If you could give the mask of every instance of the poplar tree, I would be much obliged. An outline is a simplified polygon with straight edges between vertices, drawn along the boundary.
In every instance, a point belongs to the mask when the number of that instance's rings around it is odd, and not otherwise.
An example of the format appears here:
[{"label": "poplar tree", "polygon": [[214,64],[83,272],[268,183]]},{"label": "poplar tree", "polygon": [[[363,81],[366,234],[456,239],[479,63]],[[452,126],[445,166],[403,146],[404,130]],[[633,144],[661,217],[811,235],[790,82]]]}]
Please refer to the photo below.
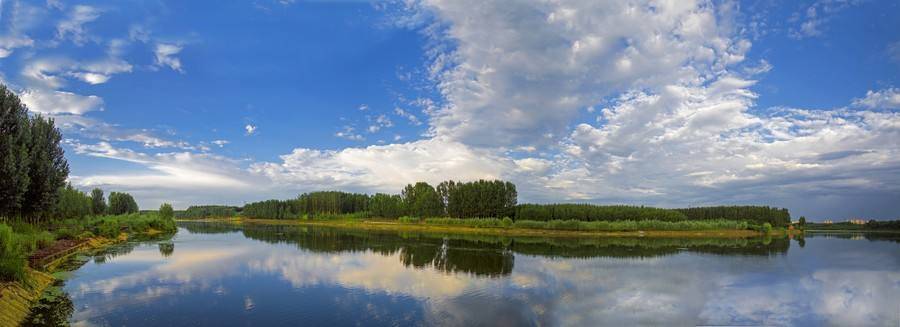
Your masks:
[{"label": "poplar tree", "polygon": [[29,121],[26,107],[22,104],[17,96],[4,85],[0,85],[0,217],[11,217],[20,215],[25,195],[29,185],[29,176],[28,171],[30,158],[28,148],[29,138]]},{"label": "poplar tree", "polygon": [[69,172],[69,167],[64,155],[64,151],[60,144],[62,137],[60,132],[54,125],[53,119],[46,119],[38,115],[31,120],[31,130],[28,150],[30,156],[28,174],[30,182],[26,191],[23,212],[26,216],[34,218],[41,218],[47,215],[56,203],[59,195],[58,190],[64,186]]}]

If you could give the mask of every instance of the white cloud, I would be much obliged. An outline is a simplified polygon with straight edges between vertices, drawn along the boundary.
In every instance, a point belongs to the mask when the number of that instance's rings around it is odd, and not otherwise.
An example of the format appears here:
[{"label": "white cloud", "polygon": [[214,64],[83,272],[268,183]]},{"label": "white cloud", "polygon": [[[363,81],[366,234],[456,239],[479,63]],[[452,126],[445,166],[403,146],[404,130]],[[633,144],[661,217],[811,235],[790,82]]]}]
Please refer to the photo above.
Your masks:
[{"label": "white cloud", "polygon": [[373,124],[368,127],[367,130],[370,133],[375,133],[379,131],[384,128],[388,128],[393,127],[393,122],[386,115],[382,114],[375,118]]},{"label": "white cloud", "polygon": [[343,187],[366,190],[397,193],[405,184],[417,181],[427,181],[434,184],[447,179],[468,180],[498,178],[512,167],[511,163],[490,153],[472,149],[462,144],[434,139],[413,142],[361,148],[348,148],[338,151],[327,151],[299,148],[289,154],[281,156],[281,162],[275,163],[265,162],[252,165],[250,171],[267,176],[274,182],[314,189],[318,187]]},{"label": "white cloud", "polygon": [[882,90],[874,91],[871,90],[867,92],[865,97],[853,100],[853,106],[877,110],[882,109],[900,109],[900,88],[890,88]]},{"label": "white cloud", "polygon": [[27,37],[21,36],[0,36],[0,58],[5,58],[12,54],[15,49],[20,48],[27,47],[31,47],[35,44],[33,40]]},{"label": "white cloud", "polygon": [[366,111],[370,108],[369,107],[367,104],[363,104],[358,107],[359,112],[360,111]]},{"label": "white cloud", "polygon": [[791,22],[799,22],[799,26],[790,28],[788,36],[797,39],[816,37],[823,35],[823,27],[839,12],[850,7],[860,4],[863,1],[851,0],[817,0],[803,11],[795,13],[789,20]]},{"label": "white cloud", "polygon": [[362,141],[366,138],[355,132],[355,128],[351,126],[343,126],[342,130],[339,131],[334,134],[337,137],[355,141]]},{"label": "white cloud", "polygon": [[32,111],[47,114],[68,114],[81,115],[87,112],[101,110],[103,105],[103,101],[100,97],[92,95],[88,96],[84,96],[69,92],[40,89],[27,89],[20,93],[20,97],[23,103]]},{"label": "white cloud", "polygon": [[498,3],[478,1],[425,1],[420,8],[433,13],[446,28],[444,32],[430,34],[437,40],[453,44],[451,52],[437,51],[432,69],[440,91],[448,103],[433,115],[432,133],[477,146],[502,146],[529,143],[549,143],[557,140],[545,139],[543,135],[565,135],[565,127],[581,109],[598,103],[606,97],[634,88],[657,87],[682,80],[697,79],[741,60],[749,45],[748,41],[731,38],[728,24],[717,24],[731,18],[719,14],[710,3],[698,1],[685,1],[648,4],[591,1],[564,3],[534,3],[528,2]]},{"label": "white cloud", "polygon": [[102,84],[107,82],[114,74],[130,73],[134,66],[123,60],[112,57],[93,61],[77,62],[66,59],[41,59],[35,60],[27,64],[22,70],[22,74],[31,84],[38,85],[46,88],[57,89],[66,85],[66,77],[74,78],[90,84]]},{"label": "white cloud", "polygon": [[245,131],[245,135],[250,136],[250,135],[254,135],[256,132],[258,127],[254,125],[250,124],[248,124],[244,126]]},{"label": "white cloud", "polygon": [[138,164],[146,167],[148,171],[139,171],[128,174],[100,174],[88,176],[76,176],[71,179],[75,185],[85,188],[103,186],[113,186],[120,189],[153,189],[190,190],[220,188],[238,188],[250,186],[247,180],[241,178],[244,174],[237,168],[235,162],[223,157],[206,154],[197,154],[186,152],[150,154],[138,152],[124,148],[118,148],[107,142],[101,142],[96,144],[85,144],[75,143],[73,146],[77,154],[120,160]]},{"label": "white cloud", "polygon": [[157,43],[155,49],[155,55],[156,65],[161,67],[166,66],[175,71],[183,73],[182,64],[179,58],[175,57],[184,49],[181,45],[162,43]]},{"label": "white cloud", "polygon": [[101,12],[99,9],[85,5],[75,5],[66,19],[61,21],[57,26],[57,31],[56,36],[58,40],[70,39],[74,43],[78,45],[83,45],[89,37],[84,27],[85,24],[92,22],[99,18]]},{"label": "white cloud", "polygon": [[394,112],[399,116],[408,120],[412,125],[416,125],[417,126],[422,125],[422,123],[418,118],[417,116],[398,107],[399,108],[395,108]]},{"label": "white cloud", "polygon": [[221,148],[230,143],[229,141],[225,140],[215,140],[211,142],[212,144],[216,145]]}]

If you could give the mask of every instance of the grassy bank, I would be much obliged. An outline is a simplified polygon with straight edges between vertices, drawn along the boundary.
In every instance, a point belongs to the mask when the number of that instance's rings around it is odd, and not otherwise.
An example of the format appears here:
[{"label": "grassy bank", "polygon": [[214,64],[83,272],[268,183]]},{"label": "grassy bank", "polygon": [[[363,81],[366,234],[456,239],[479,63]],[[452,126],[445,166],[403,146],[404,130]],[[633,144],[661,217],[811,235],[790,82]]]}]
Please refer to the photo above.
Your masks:
[{"label": "grassy bank", "polygon": [[[504,227],[504,221],[497,218],[498,223],[493,220],[484,219],[459,222],[454,221],[448,224],[441,218],[418,220],[409,219],[389,220],[335,219],[324,220],[284,219],[213,218],[204,220],[213,221],[222,221],[241,224],[309,225],[372,230],[424,232],[518,236],[580,237],[726,237],[730,238],[760,236],[761,232],[747,229],[721,228],[668,230],[612,229],[613,226],[618,227],[629,226],[625,221],[620,225],[604,225],[600,224],[590,225],[594,229],[557,229],[555,228],[568,225],[551,222],[541,222],[541,226],[533,223],[520,223],[517,227],[515,222]],[[703,227],[715,227],[714,223]],[[611,230],[604,230],[599,227],[607,227]],[[739,225],[727,225],[731,227],[739,227]],[[778,233],[777,229],[771,233]]]}]

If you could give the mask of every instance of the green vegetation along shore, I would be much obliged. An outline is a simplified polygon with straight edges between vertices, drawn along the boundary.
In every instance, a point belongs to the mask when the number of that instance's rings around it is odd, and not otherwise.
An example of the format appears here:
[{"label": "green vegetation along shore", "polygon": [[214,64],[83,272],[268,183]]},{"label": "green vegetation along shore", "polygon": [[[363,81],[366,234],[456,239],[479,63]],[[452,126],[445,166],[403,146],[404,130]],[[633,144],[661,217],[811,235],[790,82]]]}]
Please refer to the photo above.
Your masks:
[{"label": "green vegetation along shore", "polygon": [[[236,224],[281,225],[295,225],[318,226],[366,230],[387,231],[432,232],[441,233],[516,236],[579,237],[689,237],[738,238],[760,236],[763,232],[746,229],[686,229],[680,230],[626,229],[604,230],[533,228],[497,225],[493,223],[469,224],[443,224],[432,219],[427,219],[411,221],[404,219],[400,220],[340,218],[330,219],[266,219],[235,217],[224,218],[186,219],[181,221],[193,221],[224,222]],[[799,230],[774,229],[764,234],[777,235],[784,235],[788,233],[799,233]]]}]

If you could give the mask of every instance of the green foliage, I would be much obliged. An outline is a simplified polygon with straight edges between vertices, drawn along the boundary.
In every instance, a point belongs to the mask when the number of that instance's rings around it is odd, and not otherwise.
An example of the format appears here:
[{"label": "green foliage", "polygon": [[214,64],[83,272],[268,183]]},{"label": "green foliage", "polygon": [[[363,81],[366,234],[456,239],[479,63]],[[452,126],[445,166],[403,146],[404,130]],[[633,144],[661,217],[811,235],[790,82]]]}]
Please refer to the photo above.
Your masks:
[{"label": "green foliage", "polygon": [[461,226],[481,228],[504,228],[502,220],[495,218],[426,218],[424,223],[434,225],[442,225]]},{"label": "green foliage", "polygon": [[30,123],[25,105],[21,103],[17,95],[10,90],[4,85],[0,85],[0,217],[14,217],[20,214],[27,190],[30,183],[28,171],[30,159],[28,148],[30,137]]},{"label": "green foliage", "polygon": [[82,192],[74,188],[69,183],[64,187],[59,189],[59,194],[57,203],[55,207],[55,213],[53,218],[58,219],[80,219],[92,214],[92,205],[91,198],[86,195]]},{"label": "green foliage", "polygon": [[30,158],[29,163],[29,182],[22,208],[24,216],[39,218],[50,218],[53,209],[57,202],[59,191],[64,185],[69,172],[68,164],[64,156],[64,152],[60,144],[62,137],[60,132],[54,125],[53,119],[46,119],[38,115],[31,119],[31,127],[29,149]]},{"label": "green foliage", "polygon": [[291,212],[296,215],[305,214],[312,216],[323,214],[339,215],[344,214],[368,211],[368,207],[370,200],[369,196],[365,194],[341,192],[337,191],[323,191],[300,194],[295,200],[291,201]]},{"label": "green foliage", "polygon": [[402,191],[401,197],[404,201],[405,205],[410,216],[425,217],[430,217],[443,216],[444,212],[442,198],[433,187],[427,183],[423,182],[419,182],[414,185],[407,185]]},{"label": "green foliage", "polygon": [[900,220],[881,221],[871,220],[864,225],[866,229],[877,230],[900,230]]},{"label": "green foliage", "polygon": [[397,218],[403,216],[406,212],[405,204],[401,196],[397,195],[391,195],[382,193],[378,193],[370,197],[368,207],[370,213],[373,217],[388,218]]},{"label": "green foliage", "polygon": [[36,222],[50,217],[56,204],[59,190],[64,184],[69,172],[69,168],[60,143],[62,137],[53,120],[45,118],[39,115],[29,118],[27,109],[17,96],[5,86],[0,85],[0,217],[14,218],[23,217]]},{"label": "green foliage", "polygon": [[103,190],[98,188],[94,188],[91,193],[91,211],[93,215],[101,215],[105,214],[107,210],[107,206]]},{"label": "green foliage", "polygon": [[744,220],[754,222],[759,224],[768,223],[773,226],[784,227],[790,224],[790,215],[788,209],[777,208],[765,206],[715,206],[711,207],[696,207],[690,208],[674,209],[686,215],[688,219],[693,220],[727,219],[734,220]]},{"label": "green foliage", "polygon": [[460,218],[487,217],[502,217],[514,214],[517,201],[517,193],[516,186],[512,183],[499,180],[480,180],[472,182],[455,182],[451,180],[438,184],[437,191],[440,195],[447,214],[451,217]]},{"label": "green foliage", "polygon": [[292,219],[300,217],[300,213],[293,204],[291,200],[268,200],[264,201],[250,203],[245,205],[242,210],[242,215],[249,218],[280,219]]},{"label": "green foliage", "polygon": [[203,205],[201,206],[190,206],[185,210],[176,214],[176,217],[181,218],[193,219],[208,218],[222,218],[237,217],[239,207],[219,205]]},{"label": "green foliage", "polygon": [[770,223],[767,222],[762,225],[762,232],[767,233],[771,232],[773,227]]},{"label": "green foliage", "polygon": [[678,221],[688,219],[685,215],[674,210],[649,207],[616,205],[608,206],[585,204],[524,204],[516,206],[516,220],[535,220],[539,221],[560,220],[603,221],[636,220],[647,220]]},{"label": "green foliage", "polygon": [[412,224],[416,224],[420,222],[420,219],[418,218],[406,216],[402,216],[404,217],[399,217],[398,220],[401,223]]},{"label": "green foliage", "polygon": [[171,204],[165,203],[164,203],[160,206],[159,211],[159,217],[162,219],[174,219],[174,210]]},{"label": "green foliage", "polygon": [[503,227],[508,228],[513,226],[514,222],[511,218],[507,217],[504,217],[501,223]]},{"label": "green foliage", "polygon": [[137,204],[133,197],[130,194],[122,192],[111,192],[109,196],[109,202],[108,213],[112,215],[130,214],[140,212]]}]

